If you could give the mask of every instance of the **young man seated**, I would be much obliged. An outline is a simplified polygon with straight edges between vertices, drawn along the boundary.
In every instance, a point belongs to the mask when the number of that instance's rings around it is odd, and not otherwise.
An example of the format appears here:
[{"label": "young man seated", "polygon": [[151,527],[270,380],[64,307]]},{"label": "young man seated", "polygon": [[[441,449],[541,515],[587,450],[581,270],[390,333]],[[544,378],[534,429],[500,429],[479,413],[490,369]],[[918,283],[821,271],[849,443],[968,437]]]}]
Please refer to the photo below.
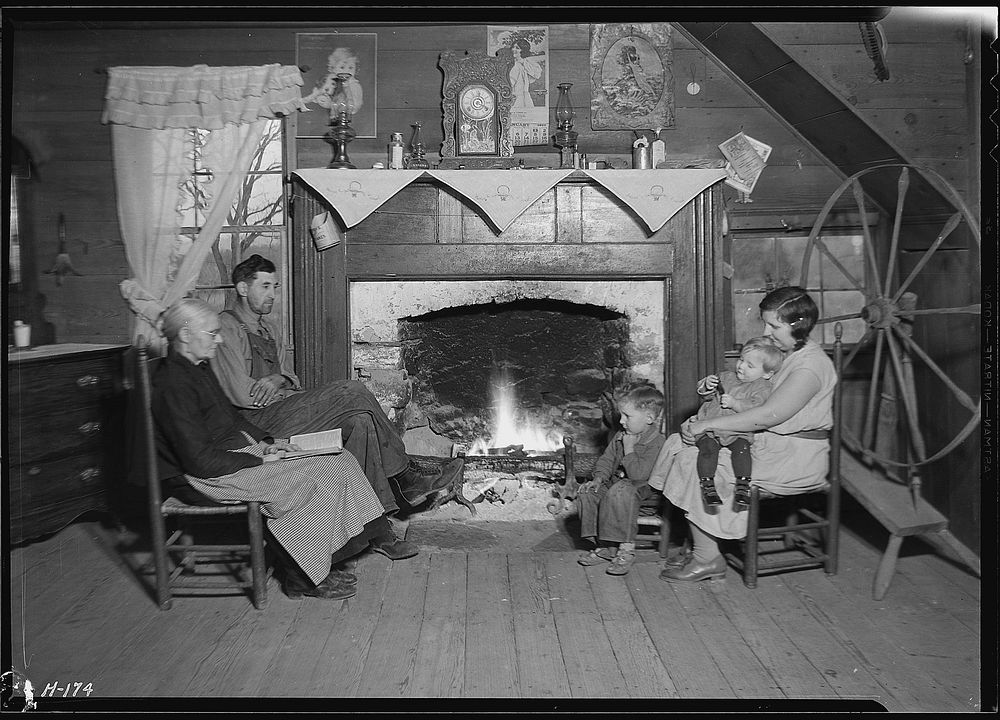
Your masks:
[{"label": "young man seated", "polygon": [[[292,367],[278,328],[269,321],[279,283],[274,264],[257,253],[234,267],[231,277],[237,294],[235,307],[220,314],[222,344],[210,364],[229,399],[249,421],[281,437],[336,428],[341,429],[345,449],[357,458],[384,508],[390,514],[398,510],[397,493],[409,506],[416,506],[455,480],[461,471],[462,459],[457,459],[432,472],[423,472],[409,457],[398,431],[386,416],[377,400],[363,383],[351,380],[334,381],[317,388],[303,389]],[[392,548],[385,548],[386,553],[392,558]]]}]

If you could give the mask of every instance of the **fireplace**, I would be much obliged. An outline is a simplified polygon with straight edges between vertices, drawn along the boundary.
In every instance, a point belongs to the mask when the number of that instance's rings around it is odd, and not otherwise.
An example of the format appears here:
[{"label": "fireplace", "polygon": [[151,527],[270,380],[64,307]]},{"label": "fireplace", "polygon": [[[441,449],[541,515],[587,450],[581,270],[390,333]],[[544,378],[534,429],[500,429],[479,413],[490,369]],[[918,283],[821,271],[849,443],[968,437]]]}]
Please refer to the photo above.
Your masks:
[{"label": "fireplace", "polygon": [[495,280],[435,282],[353,282],[350,290],[352,361],[357,376],[368,383],[403,433],[426,427],[443,441],[482,455],[491,448],[521,445],[524,450],[538,452],[561,449],[564,436],[573,436],[580,453],[600,452],[615,421],[609,397],[627,383],[643,380],[662,388],[664,374],[663,281],[555,281]]},{"label": "fireplace", "polygon": [[[525,416],[557,418],[550,431],[578,430],[588,447],[603,445],[608,427],[603,394],[629,379],[648,379],[665,392],[667,428],[675,427],[697,407],[696,380],[719,367],[733,334],[726,322],[731,271],[725,261],[720,193],[715,185],[702,191],[652,234],[627,205],[588,178],[574,175],[556,185],[501,234],[489,226],[477,209],[433,178],[413,182],[359,223],[342,232],[339,245],[317,252],[307,229],[312,216],[333,209],[322,196],[293,178],[293,234],[291,269],[296,368],[305,385],[343,378],[359,378],[371,387],[404,431],[430,426],[450,443],[462,443],[477,433],[490,434],[484,414],[496,404],[484,391],[503,381],[501,369],[515,374],[505,380],[531,390],[515,405]],[[435,322],[476,323],[519,314],[518,321],[556,314],[555,328],[574,327],[594,345],[620,349],[620,357],[592,354],[594,366],[535,383],[525,358],[495,357],[479,361],[479,395],[475,411],[448,417],[444,408],[462,393],[422,374]],[[452,363],[469,353],[456,344]],[[481,332],[514,332],[505,327]],[[481,343],[475,352],[489,352]]]}]

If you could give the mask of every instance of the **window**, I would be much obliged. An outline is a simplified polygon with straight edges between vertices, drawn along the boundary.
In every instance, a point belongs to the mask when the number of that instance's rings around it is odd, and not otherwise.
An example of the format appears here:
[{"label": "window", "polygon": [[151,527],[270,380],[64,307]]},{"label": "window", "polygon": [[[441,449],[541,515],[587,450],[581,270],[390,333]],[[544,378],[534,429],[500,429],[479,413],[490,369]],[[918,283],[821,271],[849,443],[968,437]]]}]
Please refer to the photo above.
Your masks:
[{"label": "window", "polygon": [[[195,294],[222,310],[231,287],[231,273],[234,266],[254,253],[258,253],[274,262],[281,278],[281,292],[276,299],[271,319],[282,328],[287,346],[291,346],[291,325],[287,316],[291,296],[290,289],[291,278],[283,270],[289,265],[286,220],[286,201],[283,184],[284,170],[284,127],[281,120],[270,120],[251,163],[251,168],[229,212],[225,223],[199,275]],[[174,273],[193,242],[204,221],[207,200],[212,191],[213,170],[205,165],[202,152],[211,130],[192,129],[193,150],[190,155],[193,171],[182,192],[182,232],[170,263]]]},{"label": "window", "polygon": [[[828,257],[814,248],[810,265],[811,271],[803,283],[799,277],[808,238],[808,233],[786,234],[747,233],[734,235],[732,241],[734,333],[737,344],[762,333],[758,306],[764,295],[777,287],[802,283],[818,305],[820,318],[858,313],[865,303],[865,297]],[[862,234],[823,235],[823,242],[844,268],[855,278],[866,278],[866,268]],[[858,341],[865,331],[866,323],[860,319],[843,320],[843,342],[850,343]],[[834,340],[834,323],[823,323],[813,331],[813,338],[824,344],[832,344]]]}]

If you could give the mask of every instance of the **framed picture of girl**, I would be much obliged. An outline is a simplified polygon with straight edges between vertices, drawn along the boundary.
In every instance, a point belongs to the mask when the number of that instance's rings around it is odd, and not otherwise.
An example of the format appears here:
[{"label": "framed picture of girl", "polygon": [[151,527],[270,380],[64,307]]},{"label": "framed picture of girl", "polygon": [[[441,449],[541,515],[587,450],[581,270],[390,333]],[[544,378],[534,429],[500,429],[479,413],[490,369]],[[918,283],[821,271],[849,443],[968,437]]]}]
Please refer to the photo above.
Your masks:
[{"label": "framed picture of girl", "polygon": [[360,138],[377,138],[376,92],[377,33],[296,33],[296,62],[301,69],[303,79],[302,96],[310,111],[298,114],[297,137],[322,137],[327,131],[333,110],[332,98],[336,89],[338,73],[349,75],[344,84],[345,93],[354,110],[351,120],[351,126]]},{"label": "framed picture of girl", "polygon": [[674,102],[674,78],[672,70],[672,42],[670,23],[641,23],[637,24],[596,24],[591,26],[590,54],[592,130],[617,129],[650,130],[671,128],[675,125]]}]

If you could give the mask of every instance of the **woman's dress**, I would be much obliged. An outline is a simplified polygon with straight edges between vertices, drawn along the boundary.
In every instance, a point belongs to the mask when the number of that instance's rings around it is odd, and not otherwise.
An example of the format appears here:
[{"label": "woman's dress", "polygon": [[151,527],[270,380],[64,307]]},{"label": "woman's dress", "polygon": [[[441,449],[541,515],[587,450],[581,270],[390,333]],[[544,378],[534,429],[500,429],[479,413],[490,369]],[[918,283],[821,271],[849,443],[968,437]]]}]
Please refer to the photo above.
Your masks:
[{"label": "woman's dress", "polygon": [[[776,391],[794,371],[804,370],[816,375],[821,387],[802,409],[786,421],[755,434],[751,450],[753,469],[751,484],[775,495],[794,495],[828,487],[829,440],[795,437],[795,433],[813,430],[829,430],[832,426],[832,396],[837,379],[833,364],[819,344],[809,340],[802,348],[787,355],[781,368],[772,379]],[[728,448],[721,449],[716,476],[716,487],[724,504],[707,508],[702,499],[696,465],[699,448],[682,443],[679,433],[668,437],[649,481],[651,486],[661,490],[670,502],[686,511],[687,519],[706,532],[719,538],[738,539],[746,537],[748,512],[732,510],[732,497],[735,480]]]},{"label": "woman's dress", "polygon": [[[206,479],[185,475],[188,483],[202,493],[220,502],[261,502],[261,512],[267,519],[268,530],[316,585],[330,573],[331,555],[364,530],[365,524],[381,516],[384,510],[355,457],[345,450],[340,454],[274,461],[242,469],[228,475]],[[236,451],[261,456],[263,447],[255,443]]]}]

